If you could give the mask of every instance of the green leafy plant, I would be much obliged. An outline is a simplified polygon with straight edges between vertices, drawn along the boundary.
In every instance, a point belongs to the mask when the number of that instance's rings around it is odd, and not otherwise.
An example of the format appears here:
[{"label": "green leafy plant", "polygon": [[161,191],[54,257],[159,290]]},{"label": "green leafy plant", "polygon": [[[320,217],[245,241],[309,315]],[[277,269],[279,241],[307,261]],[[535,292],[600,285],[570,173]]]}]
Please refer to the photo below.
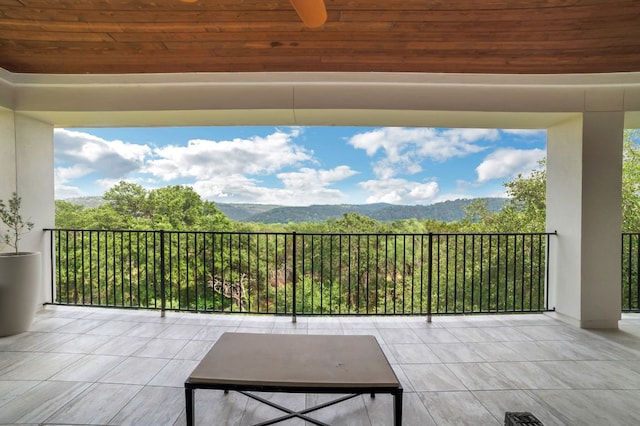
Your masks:
[{"label": "green leafy plant", "polygon": [[18,248],[18,244],[24,234],[28,233],[33,228],[34,224],[28,220],[25,221],[22,217],[20,213],[21,198],[14,192],[6,204],[4,200],[0,200],[0,221],[6,225],[7,229],[0,234],[0,238],[5,244],[14,249],[16,254],[19,252]]}]

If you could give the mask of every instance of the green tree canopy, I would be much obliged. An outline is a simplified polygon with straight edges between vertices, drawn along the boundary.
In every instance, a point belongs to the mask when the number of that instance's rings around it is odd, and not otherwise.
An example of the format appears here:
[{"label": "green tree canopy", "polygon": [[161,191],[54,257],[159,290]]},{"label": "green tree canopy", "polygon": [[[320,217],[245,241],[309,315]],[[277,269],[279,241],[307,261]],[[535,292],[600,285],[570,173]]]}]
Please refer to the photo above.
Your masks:
[{"label": "green tree canopy", "polygon": [[378,221],[357,213],[345,213],[343,217],[329,222],[332,232],[341,233],[384,233],[388,231],[384,225]]},{"label": "green tree canopy", "polygon": [[155,189],[148,191],[139,185],[122,181],[105,193],[104,199],[109,202],[94,208],[85,208],[63,201],[56,201],[56,226],[63,228],[90,229],[154,229],[177,230],[208,230],[215,231],[231,229],[231,222],[212,202],[204,200],[190,187],[176,185]]},{"label": "green tree canopy", "polygon": [[147,196],[147,192],[142,186],[129,182],[121,181],[107,191],[102,197],[110,203],[116,213],[125,216],[136,218],[144,217],[148,215]]}]

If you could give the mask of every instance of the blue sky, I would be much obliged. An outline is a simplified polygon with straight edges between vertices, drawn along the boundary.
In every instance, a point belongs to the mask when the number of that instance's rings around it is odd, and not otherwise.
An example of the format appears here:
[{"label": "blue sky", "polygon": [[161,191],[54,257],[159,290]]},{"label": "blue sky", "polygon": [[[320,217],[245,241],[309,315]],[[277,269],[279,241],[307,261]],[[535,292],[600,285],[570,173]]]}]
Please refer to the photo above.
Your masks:
[{"label": "blue sky", "polygon": [[407,128],[389,127],[307,127],[239,126],[224,127],[56,129],[54,133],[56,199],[100,195],[121,180],[136,183],[148,189],[177,184],[192,186],[204,199],[225,203],[254,203],[287,205],[389,203],[415,205],[457,199],[505,195],[503,183],[520,173],[528,174],[546,154],[546,131],[531,130]]}]

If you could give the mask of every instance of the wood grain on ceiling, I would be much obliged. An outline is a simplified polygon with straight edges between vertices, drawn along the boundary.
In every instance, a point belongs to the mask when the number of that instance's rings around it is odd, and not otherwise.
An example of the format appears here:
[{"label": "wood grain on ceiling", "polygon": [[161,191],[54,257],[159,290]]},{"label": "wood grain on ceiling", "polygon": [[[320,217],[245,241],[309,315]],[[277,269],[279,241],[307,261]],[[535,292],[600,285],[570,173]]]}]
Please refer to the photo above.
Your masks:
[{"label": "wood grain on ceiling", "polygon": [[108,73],[225,72],[331,72],[520,73],[602,73],[640,71],[640,0],[325,0],[328,18],[323,26],[313,29],[304,27],[289,0],[201,0],[191,3],[174,0],[0,0],[0,67],[15,73]]}]

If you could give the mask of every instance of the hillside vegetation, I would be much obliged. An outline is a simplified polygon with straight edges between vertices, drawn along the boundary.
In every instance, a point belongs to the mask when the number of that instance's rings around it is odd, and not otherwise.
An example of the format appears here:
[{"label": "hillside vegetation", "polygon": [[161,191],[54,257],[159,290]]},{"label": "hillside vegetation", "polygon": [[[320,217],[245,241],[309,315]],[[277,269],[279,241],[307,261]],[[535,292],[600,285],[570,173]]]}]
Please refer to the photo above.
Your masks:
[{"label": "hillside vegetation", "polygon": [[[216,207],[231,221],[247,223],[280,224],[311,222],[324,222],[331,219],[338,219],[349,213],[355,213],[382,222],[389,222],[412,219],[421,220],[430,220],[446,222],[456,222],[464,219],[466,210],[471,204],[481,202],[485,204],[488,211],[493,212],[499,212],[508,200],[507,198],[482,198],[478,199],[461,199],[442,202],[429,205],[396,205],[383,203],[297,206],[286,206],[244,203],[245,204],[215,203]],[[62,200],[68,203],[86,208],[95,208],[109,202],[105,197],[96,196],[92,197],[81,197]]]}]

